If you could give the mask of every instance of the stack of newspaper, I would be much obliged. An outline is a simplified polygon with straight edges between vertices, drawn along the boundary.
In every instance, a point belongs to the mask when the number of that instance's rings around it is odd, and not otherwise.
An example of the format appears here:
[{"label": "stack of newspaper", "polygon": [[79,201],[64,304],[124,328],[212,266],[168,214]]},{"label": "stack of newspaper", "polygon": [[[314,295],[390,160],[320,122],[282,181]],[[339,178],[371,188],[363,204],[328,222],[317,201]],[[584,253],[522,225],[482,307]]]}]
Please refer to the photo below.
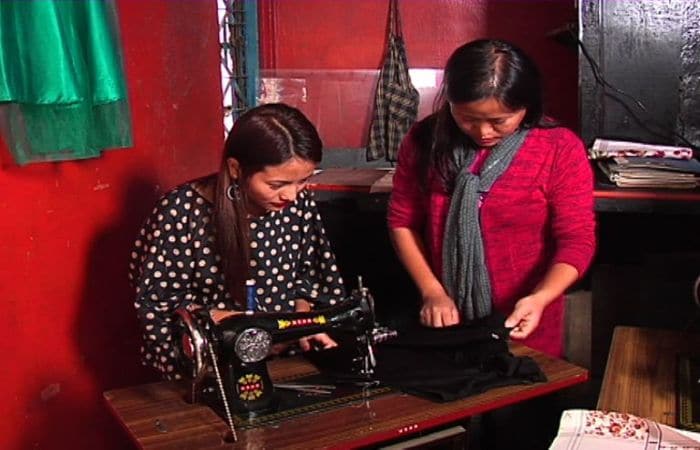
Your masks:
[{"label": "stack of newspaper", "polygon": [[645,144],[632,142],[596,139],[592,147],[589,151],[589,157],[596,162],[608,179],[620,187],[659,188],[693,189],[700,186],[700,162],[693,158],[693,151],[689,148]]}]

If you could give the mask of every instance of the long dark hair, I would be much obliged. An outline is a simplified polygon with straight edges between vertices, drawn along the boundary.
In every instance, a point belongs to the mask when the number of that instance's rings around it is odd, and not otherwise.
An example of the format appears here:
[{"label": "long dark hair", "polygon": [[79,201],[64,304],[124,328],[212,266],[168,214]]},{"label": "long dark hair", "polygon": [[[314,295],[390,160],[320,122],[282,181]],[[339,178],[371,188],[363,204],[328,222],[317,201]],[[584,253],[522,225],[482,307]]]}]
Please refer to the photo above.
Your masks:
[{"label": "long dark hair", "polygon": [[[217,243],[228,290],[234,302],[240,306],[245,306],[245,281],[250,277],[249,258],[249,221],[247,217],[247,203],[246,186],[251,176],[269,166],[278,165],[294,157],[319,164],[322,158],[322,142],[314,125],[297,109],[284,104],[266,104],[249,110],[237,119],[226,140],[215,191],[215,226]],[[236,181],[231,179],[226,161],[230,158],[235,158],[239,162],[240,176]]]},{"label": "long dark hair", "polygon": [[496,40],[483,39],[470,42],[456,49],[446,63],[442,85],[435,102],[435,112],[420,122],[417,129],[417,137],[419,144],[423,150],[422,155],[425,181],[432,168],[440,179],[448,192],[452,190],[452,185],[458,170],[452,158],[453,149],[460,145],[467,151],[476,151],[476,145],[457,125],[450,111],[449,103],[467,103],[493,97],[509,108],[514,110],[525,108],[526,112],[520,128],[551,127],[555,124],[543,116],[542,91],[539,71],[533,61],[519,48],[507,42]]}]

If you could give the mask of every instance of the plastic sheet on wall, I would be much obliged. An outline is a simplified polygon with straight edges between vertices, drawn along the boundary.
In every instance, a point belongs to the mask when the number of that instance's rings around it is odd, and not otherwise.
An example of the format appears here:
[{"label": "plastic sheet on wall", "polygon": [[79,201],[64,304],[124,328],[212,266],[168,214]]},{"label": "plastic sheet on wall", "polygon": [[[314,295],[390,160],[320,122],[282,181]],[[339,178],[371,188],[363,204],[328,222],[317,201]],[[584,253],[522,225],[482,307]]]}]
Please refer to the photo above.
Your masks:
[{"label": "plastic sheet on wall", "polygon": [[[354,70],[270,69],[261,71],[257,97],[259,103],[283,102],[301,109],[317,127],[326,148],[361,148],[367,145],[367,131],[372,115],[374,93],[379,75],[379,70],[358,69]],[[424,117],[432,112],[433,103],[442,80],[442,69],[426,68],[409,69],[409,75],[420,96],[418,119]]]},{"label": "plastic sheet on wall", "polygon": [[257,98],[258,104],[275,103],[283,102],[292,106],[298,107],[307,101],[306,79],[290,78],[278,78],[270,77],[261,79],[259,93]]}]

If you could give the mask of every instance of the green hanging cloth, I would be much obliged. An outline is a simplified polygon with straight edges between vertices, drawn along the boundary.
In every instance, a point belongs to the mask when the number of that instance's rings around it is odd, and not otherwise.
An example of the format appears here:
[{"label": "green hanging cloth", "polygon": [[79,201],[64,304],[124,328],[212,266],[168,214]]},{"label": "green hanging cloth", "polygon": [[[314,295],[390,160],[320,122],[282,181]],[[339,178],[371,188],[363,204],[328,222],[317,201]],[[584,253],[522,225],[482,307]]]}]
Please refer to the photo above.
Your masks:
[{"label": "green hanging cloth", "polygon": [[19,165],[33,162],[81,159],[99,156],[102,150],[132,146],[131,120],[121,58],[116,11],[112,0],[1,0],[0,5],[0,130]]}]

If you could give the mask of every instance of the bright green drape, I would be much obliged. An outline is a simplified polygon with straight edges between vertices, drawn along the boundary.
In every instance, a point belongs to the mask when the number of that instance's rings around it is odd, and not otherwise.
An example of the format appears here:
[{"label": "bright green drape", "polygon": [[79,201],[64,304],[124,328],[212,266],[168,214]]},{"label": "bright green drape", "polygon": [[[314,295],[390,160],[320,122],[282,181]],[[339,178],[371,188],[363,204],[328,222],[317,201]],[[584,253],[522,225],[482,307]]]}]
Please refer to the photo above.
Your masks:
[{"label": "bright green drape", "polygon": [[122,65],[115,8],[111,0],[1,0],[0,5],[0,104],[0,128],[17,162],[21,164],[37,161],[79,159],[99,156],[101,150],[132,146],[130,114]]}]

